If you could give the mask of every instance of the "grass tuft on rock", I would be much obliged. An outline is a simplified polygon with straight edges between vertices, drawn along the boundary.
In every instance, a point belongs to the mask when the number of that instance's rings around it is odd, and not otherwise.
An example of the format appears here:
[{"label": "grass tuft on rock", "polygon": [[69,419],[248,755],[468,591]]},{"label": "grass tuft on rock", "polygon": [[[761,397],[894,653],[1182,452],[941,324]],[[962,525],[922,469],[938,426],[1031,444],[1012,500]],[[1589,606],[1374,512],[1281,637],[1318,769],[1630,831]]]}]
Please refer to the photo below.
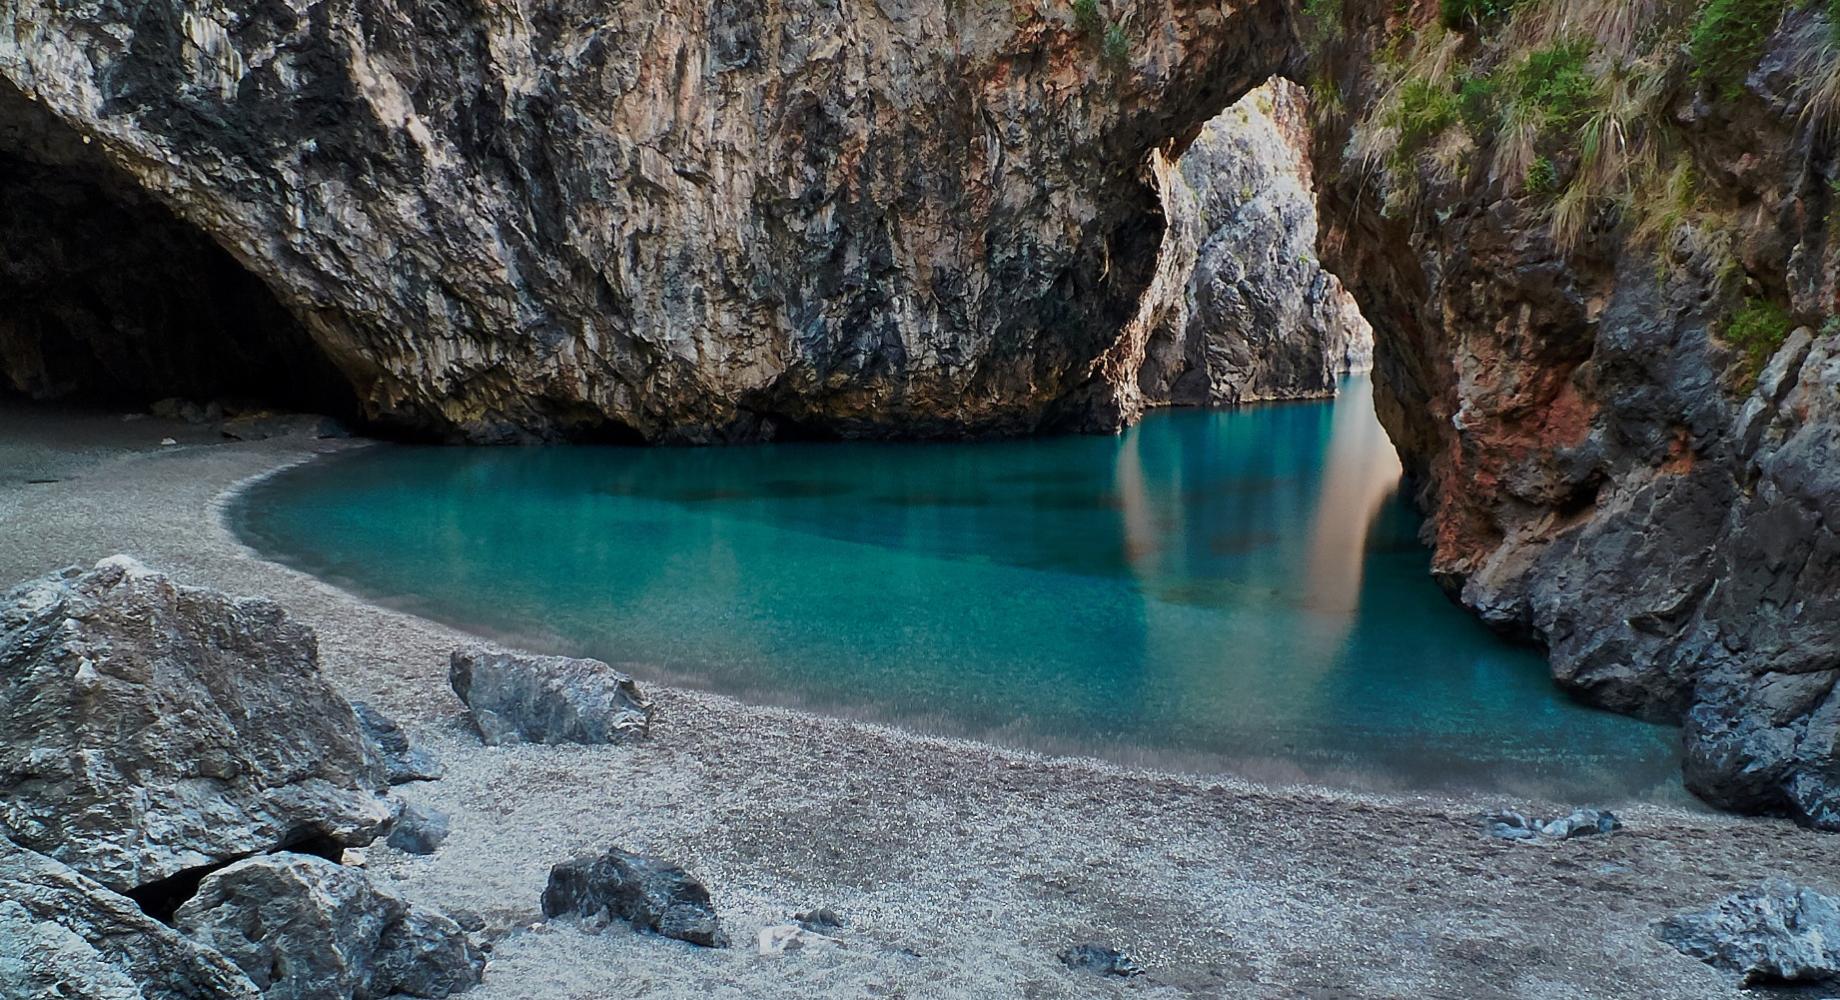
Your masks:
[{"label": "grass tuft on rock", "polygon": [[1754,388],[1759,374],[1787,339],[1794,326],[1793,319],[1781,305],[1761,297],[1748,298],[1727,321],[1721,333],[1722,339],[1742,352],[1738,373],[1738,385],[1746,392]]}]

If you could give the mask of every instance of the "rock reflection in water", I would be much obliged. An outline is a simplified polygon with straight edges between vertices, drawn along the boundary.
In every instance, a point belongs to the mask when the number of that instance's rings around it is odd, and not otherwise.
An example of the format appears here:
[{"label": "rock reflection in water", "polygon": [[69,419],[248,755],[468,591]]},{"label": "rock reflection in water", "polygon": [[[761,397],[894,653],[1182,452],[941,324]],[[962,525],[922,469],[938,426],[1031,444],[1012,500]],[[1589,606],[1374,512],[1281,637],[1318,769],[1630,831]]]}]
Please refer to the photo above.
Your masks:
[{"label": "rock reflection in water", "polygon": [[1480,785],[1602,798],[1655,794],[1674,780],[1673,732],[1574,706],[1555,690],[1537,653],[1505,644],[1451,604],[1428,577],[1416,516],[1394,495],[1399,465],[1374,416],[1366,381],[1350,380],[1342,401],[1156,414],[1123,435],[948,444],[806,444],[724,449],[372,449],[273,477],[244,497],[232,518],[256,548],[374,596],[477,629],[532,637],[548,650],[650,665],[653,675],[752,698],[1060,751],[1388,787]]}]

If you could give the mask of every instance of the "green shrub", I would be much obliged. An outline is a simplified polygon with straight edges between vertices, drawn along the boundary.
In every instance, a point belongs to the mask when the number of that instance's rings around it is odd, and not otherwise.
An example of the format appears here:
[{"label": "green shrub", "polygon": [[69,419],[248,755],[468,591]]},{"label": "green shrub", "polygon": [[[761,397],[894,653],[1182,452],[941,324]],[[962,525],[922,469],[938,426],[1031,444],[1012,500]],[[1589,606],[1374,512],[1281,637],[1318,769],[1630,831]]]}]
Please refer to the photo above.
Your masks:
[{"label": "green shrub", "polygon": [[1728,320],[1722,333],[1723,340],[1744,352],[1740,370],[1740,385],[1747,391],[1754,385],[1763,368],[1786,340],[1794,325],[1793,319],[1783,307],[1767,299],[1754,297],[1748,299]]},{"label": "green shrub", "polygon": [[1399,130],[1399,151],[1409,154],[1421,148],[1430,140],[1458,121],[1460,114],[1457,97],[1448,90],[1425,78],[1415,77],[1408,79],[1401,85],[1398,102],[1388,122]]},{"label": "green shrub", "polygon": [[1576,126],[1588,115],[1598,100],[1599,90],[1597,80],[1586,66],[1592,49],[1588,42],[1572,40],[1529,52],[1513,71],[1516,99],[1524,108],[1534,111],[1543,130]]},{"label": "green shrub", "polygon": [[1696,82],[1722,97],[1733,98],[1741,94],[1745,78],[1761,57],[1766,42],[1780,21],[1786,0],[1708,0],[1700,10],[1690,33],[1689,49],[1694,61],[1693,77]]},{"label": "green shrub", "polygon": [[1525,179],[1525,189],[1530,193],[1539,195],[1552,194],[1558,190],[1558,173],[1555,165],[1549,157],[1540,155],[1529,165]]},{"label": "green shrub", "polygon": [[1506,14],[1512,10],[1518,0],[1441,0],[1440,8],[1441,20],[1445,27],[1452,30],[1461,30]]},{"label": "green shrub", "polygon": [[1458,102],[1461,115],[1467,127],[1477,136],[1486,136],[1493,123],[1497,84],[1490,75],[1464,76],[1459,82]]},{"label": "green shrub", "polygon": [[1103,19],[1098,6],[1098,0],[1072,0],[1072,8],[1076,32],[1089,37],[1098,37],[1102,30]]},{"label": "green shrub", "polygon": [[1105,30],[1102,48],[1102,56],[1105,62],[1114,67],[1121,67],[1129,63],[1131,52],[1129,38],[1120,25],[1112,25]]}]

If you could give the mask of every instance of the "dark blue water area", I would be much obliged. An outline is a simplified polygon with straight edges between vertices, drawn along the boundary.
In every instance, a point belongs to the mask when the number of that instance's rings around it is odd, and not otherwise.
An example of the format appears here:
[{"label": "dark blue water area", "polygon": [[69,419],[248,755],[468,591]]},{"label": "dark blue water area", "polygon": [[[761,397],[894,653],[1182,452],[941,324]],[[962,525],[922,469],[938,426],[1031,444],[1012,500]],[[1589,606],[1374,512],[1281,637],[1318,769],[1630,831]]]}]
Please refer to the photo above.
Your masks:
[{"label": "dark blue water area", "polygon": [[1576,705],[1553,687],[1540,654],[1497,637],[1448,600],[1430,578],[1417,516],[1398,494],[1399,463],[1372,413],[1371,388],[1352,379],[1339,402],[1153,414],[1125,435],[940,444],[824,443],[713,449],[375,447],[309,463],[262,481],[234,503],[230,521],[256,550],[385,604],[552,650],[628,663],[642,676],[929,732],[1172,768],[1376,789],[1493,791],[1602,802],[1679,799],[1677,731]]}]

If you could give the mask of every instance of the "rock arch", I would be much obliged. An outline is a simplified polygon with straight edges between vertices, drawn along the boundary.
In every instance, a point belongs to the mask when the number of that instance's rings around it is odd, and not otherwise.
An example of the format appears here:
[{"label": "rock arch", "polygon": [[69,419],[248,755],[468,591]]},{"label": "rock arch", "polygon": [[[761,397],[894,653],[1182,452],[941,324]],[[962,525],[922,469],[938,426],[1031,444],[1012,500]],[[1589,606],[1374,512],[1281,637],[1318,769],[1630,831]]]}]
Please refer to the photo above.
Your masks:
[{"label": "rock arch", "polygon": [[558,437],[599,426],[666,441],[714,441],[799,433],[919,436],[1117,426],[1133,405],[1110,398],[1125,379],[1104,363],[1154,269],[1161,222],[1139,172],[1154,148],[1178,148],[1214,113],[1299,55],[1287,0],[1102,3],[1094,25],[1057,0],[872,4],[551,0],[534,8],[337,0],[300,9],[185,0],[148,4],[126,25],[112,3],[21,1],[0,44],[0,77],[54,115],[137,191],[208,236],[264,283],[342,376],[369,420],[475,440]]}]

